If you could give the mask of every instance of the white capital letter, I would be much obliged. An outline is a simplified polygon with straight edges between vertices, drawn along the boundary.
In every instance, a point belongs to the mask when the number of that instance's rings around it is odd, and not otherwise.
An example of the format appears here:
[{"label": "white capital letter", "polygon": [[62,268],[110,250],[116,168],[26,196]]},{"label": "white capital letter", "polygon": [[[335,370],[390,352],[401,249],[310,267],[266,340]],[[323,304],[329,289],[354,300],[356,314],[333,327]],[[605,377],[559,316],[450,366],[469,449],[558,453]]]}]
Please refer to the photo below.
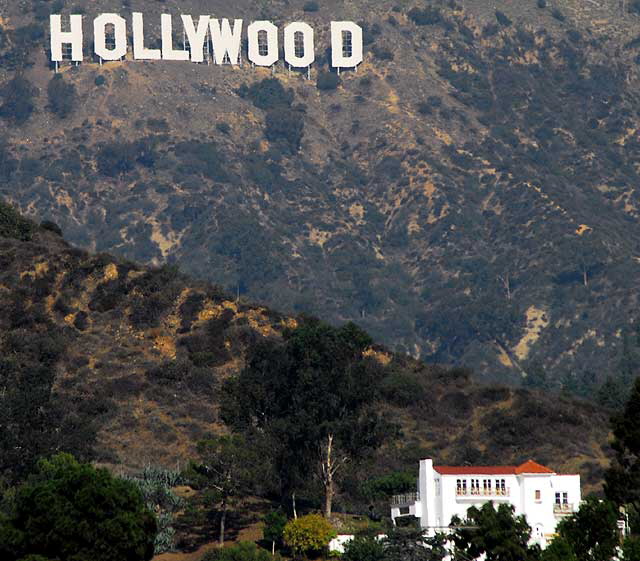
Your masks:
[{"label": "white capital letter", "polygon": [[[311,65],[315,59],[314,35],[314,31],[308,24],[301,22],[295,22],[286,26],[284,32],[285,61],[292,66],[305,68]],[[295,40],[298,33],[302,34],[304,52],[302,56],[297,56],[295,45]]]},{"label": "white capital letter", "polygon": [[[118,60],[126,55],[127,49],[126,22],[123,18],[116,14],[102,14],[94,20],[94,33],[95,53],[104,60]],[[115,45],[113,49],[108,49],[106,45],[106,32],[105,30],[107,25],[114,25]]]},{"label": "white capital letter", "polygon": [[172,16],[169,14],[161,14],[161,24],[162,46],[162,58],[165,60],[184,61],[189,60],[189,53],[185,50],[173,49],[173,35]]},{"label": "white capital letter", "polygon": [[133,26],[133,42],[134,58],[138,60],[161,60],[161,49],[149,49],[144,47],[144,29],[143,14],[135,12],[132,14]]},{"label": "white capital letter", "polygon": [[70,32],[62,32],[61,15],[50,15],[50,41],[52,61],[59,62],[63,60],[62,47],[63,44],[72,44],[72,60],[76,62],[82,62],[83,58],[83,46],[82,15],[70,15]]},{"label": "white capital letter", "polygon": [[[355,67],[363,61],[363,32],[360,26],[352,22],[331,22],[331,34],[332,66],[335,68],[350,68]],[[351,49],[348,49],[348,41],[345,41],[345,36],[350,35]]]},{"label": "white capital letter", "polygon": [[[259,66],[270,66],[276,63],[279,57],[278,48],[278,29],[274,24],[268,21],[257,21],[250,24],[247,30],[248,44],[248,57],[250,61]],[[262,31],[266,34],[266,53],[261,53],[260,50],[259,38]]]},{"label": "white capital letter", "polygon": [[228,18],[220,21],[217,19],[210,19],[210,26],[216,64],[223,64],[225,56],[227,53],[231,64],[238,64],[240,55],[242,27],[243,19],[238,19],[234,20],[234,27],[232,31]]},{"label": "white capital letter", "polygon": [[200,16],[196,30],[193,20],[190,15],[181,15],[186,35],[189,43],[191,54],[191,60],[194,62],[204,62],[204,54],[205,42],[207,38],[207,34],[209,25],[209,16]]}]

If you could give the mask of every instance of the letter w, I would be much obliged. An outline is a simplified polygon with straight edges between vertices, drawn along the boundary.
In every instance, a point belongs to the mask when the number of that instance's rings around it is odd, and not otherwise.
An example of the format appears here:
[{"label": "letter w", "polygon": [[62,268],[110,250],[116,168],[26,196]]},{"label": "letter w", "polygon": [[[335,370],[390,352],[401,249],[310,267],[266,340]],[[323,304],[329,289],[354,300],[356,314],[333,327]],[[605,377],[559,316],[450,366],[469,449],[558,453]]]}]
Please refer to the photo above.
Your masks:
[{"label": "letter w", "polygon": [[232,30],[228,19],[210,19],[210,27],[215,59],[216,64],[224,64],[226,55],[231,64],[238,64],[241,45],[241,37],[243,20],[239,19],[234,20],[234,26]]}]

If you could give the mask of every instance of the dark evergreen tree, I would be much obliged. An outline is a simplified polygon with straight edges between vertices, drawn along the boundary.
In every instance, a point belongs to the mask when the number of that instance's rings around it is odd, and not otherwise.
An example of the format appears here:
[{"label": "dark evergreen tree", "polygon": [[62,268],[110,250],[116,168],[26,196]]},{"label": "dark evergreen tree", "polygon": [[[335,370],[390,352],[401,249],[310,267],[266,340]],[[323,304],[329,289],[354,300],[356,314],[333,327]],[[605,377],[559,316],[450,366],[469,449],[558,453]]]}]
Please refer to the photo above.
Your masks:
[{"label": "dark evergreen tree", "polygon": [[403,528],[395,527],[388,532],[387,537],[383,540],[384,552],[383,561],[441,561],[449,554],[445,548],[446,538],[443,534],[438,534],[433,537],[427,537],[422,528]]},{"label": "dark evergreen tree", "polygon": [[36,474],[31,479],[6,496],[0,516],[0,558],[4,561],[14,561],[24,559],[38,559],[44,561],[147,561],[153,557],[156,526],[154,515],[146,508],[141,492],[134,483],[114,477],[105,469],[96,469],[87,464],[80,464],[69,454],[60,454],[49,460],[40,460]]},{"label": "dark evergreen tree", "polygon": [[480,508],[473,506],[468,509],[466,520],[461,520],[457,517],[453,518],[451,524],[458,527],[453,534],[453,541],[455,546],[454,559],[458,561],[469,559],[476,559],[484,554],[487,561],[530,561],[538,559],[540,551],[539,546],[530,546],[531,529],[523,515],[514,516],[514,507],[506,504],[500,504],[496,510],[492,502],[487,502]]},{"label": "dark evergreen tree", "polygon": [[[581,505],[578,511],[557,525],[557,534],[566,542],[577,561],[608,561],[614,557],[618,545],[617,522],[617,517],[614,505],[608,501],[603,501],[593,497],[588,497]],[[567,560],[571,559],[570,555]]]},{"label": "dark evergreen tree", "polygon": [[378,446],[389,429],[373,408],[381,376],[379,362],[363,354],[371,343],[370,337],[352,323],[337,329],[315,320],[307,320],[302,326],[286,334],[284,343],[267,340],[256,345],[248,365],[237,378],[231,379],[224,388],[222,408],[223,419],[239,430],[257,429],[271,441],[275,468],[284,495],[294,496],[310,472],[319,474],[325,490],[325,512],[330,515],[336,480],[346,459],[358,459]]},{"label": "dark evergreen tree", "polygon": [[612,444],[615,453],[615,457],[610,467],[605,474],[605,492],[607,497],[617,505],[631,504],[635,507],[636,511],[640,511],[640,378],[637,378],[628,400],[622,413],[612,418],[612,426],[614,437]]}]

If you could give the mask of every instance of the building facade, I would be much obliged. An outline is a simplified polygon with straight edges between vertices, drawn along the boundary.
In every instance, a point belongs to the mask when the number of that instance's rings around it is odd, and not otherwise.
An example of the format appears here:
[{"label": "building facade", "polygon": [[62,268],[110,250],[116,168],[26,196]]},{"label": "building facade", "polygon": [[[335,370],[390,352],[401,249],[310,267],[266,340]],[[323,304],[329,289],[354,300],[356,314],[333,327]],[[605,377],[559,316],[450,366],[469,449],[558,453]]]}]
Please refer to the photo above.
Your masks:
[{"label": "building facade", "polygon": [[420,519],[420,524],[432,535],[439,531],[446,532],[454,514],[464,520],[468,508],[492,501],[496,507],[503,503],[513,505],[516,515],[524,514],[529,525],[532,529],[532,541],[544,548],[554,535],[557,523],[564,517],[577,511],[581,499],[580,476],[559,474],[548,468],[530,460],[518,466],[486,466],[482,467],[466,466],[461,467],[443,466],[434,466],[432,459],[425,459],[420,462],[417,492],[393,497],[391,515],[393,521],[402,516],[414,516]]}]

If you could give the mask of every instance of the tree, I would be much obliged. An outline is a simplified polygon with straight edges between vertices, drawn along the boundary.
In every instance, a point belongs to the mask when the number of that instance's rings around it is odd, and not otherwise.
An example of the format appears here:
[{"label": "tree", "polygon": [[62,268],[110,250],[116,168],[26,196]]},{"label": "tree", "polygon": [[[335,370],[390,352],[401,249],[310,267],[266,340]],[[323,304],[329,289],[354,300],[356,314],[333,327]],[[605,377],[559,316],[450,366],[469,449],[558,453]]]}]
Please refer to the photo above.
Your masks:
[{"label": "tree", "polygon": [[49,105],[50,110],[59,117],[63,119],[67,117],[73,110],[77,95],[75,86],[71,83],[65,82],[61,74],[56,74],[50,81],[48,85],[47,90]]},{"label": "tree", "polygon": [[625,539],[622,548],[622,558],[625,561],[640,561],[640,537],[636,536],[630,536]]},{"label": "tree", "polygon": [[287,522],[287,516],[282,510],[278,509],[270,512],[264,517],[265,524],[263,532],[263,538],[268,541],[271,541],[272,545],[272,556],[275,552],[276,544],[280,545],[282,543],[284,528]]},{"label": "tree", "polygon": [[571,546],[564,537],[555,537],[553,540],[541,554],[541,561],[577,561],[576,556]]},{"label": "tree", "polygon": [[422,528],[392,528],[382,542],[384,547],[384,556],[383,561],[441,561],[449,554],[445,548],[446,538],[443,534],[437,534],[433,537],[426,537]]},{"label": "tree", "polygon": [[343,561],[384,561],[385,549],[382,541],[373,536],[357,536],[345,544],[344,551],[342,558]]},{"label": "tree", "polygon": [[283,536],[285,541],[297,555],[313,553],[319,553],[327,547],[331,539],[335,537],[336,533],[333,527],[327,519],[320,515],[316,514],[311,514],[289,521],[286,525],[283,532]]},{"label": "tree", "polygon": [[612,426],[614,438],[612,446],[615,452],[615,458],[605,474],[605,483],[604,487],[607,498],[617,505],[631,504],[635,507],[636,511],[640,510],[640,422],[640,378],[637,378],[625,407],[623,413],[612,418]]},{"label": "tree", "polygon": [[238,435],[218,437],[198,442],[198,451],[203,463],[191,465],[192,469],[201,476],[199,482],[213,492],[213,497],[220,505],[219,544],[224,546],[225,532],[225,525],[228,508],[240,497],[248,493],[252,485],[257,459],[252,446],[246,439]]},{"label": "tree", "polygon": [[348,459],[359,459],[380,445],[389,428],[373,409],[381,376],[379,362],[363,353],[371,344],[370,336],[351,323],[337,329],[315,320],[307,320],[302,326],[285,334],[285,342],[263,341],[256,346],[246,368],[235,378],[226,383],[223,389],[222,418],[239,430],[256,429],[268,435],[274,445],[274,466],[281,479],[282,491],[293,498],[306,473],[316,468],[325,489],[325,515],[331,516],[337,474]]},{"label": "tree", "polygon": [[470,558],[475,559],[485,554],[487,561],[523,561],[537,559],[539,552],[539,546],[529,546],[531,530],[524,516],[514,516],[514,506],[501,503],[496,511],[492,502],[487,502],[479,508],[474,506],[468,509],[466,520],[462,521],[457,517],[453,517],[451,524],[458,527],[452,535],[455,546],[454,558],[458,560]]},{"label": "tree", "polygon": [[600,561],[612,559],[615,553],[618,544],[617,525],[617,515],[614,505],[608,501],[603,501],[593,497],[588,497],[581,505],[578,511],[558,524],[556,533],[567,542],[574,554],[577,561]]},{"label": "tree", "polygon": [[105,469],[96,469],[88,464],[80,464],[69,454],[59,454],[48,460],[40,460],[36,474],[9,495],[0,517],[0,559],[14,561],[25,558],[67,561],[90,559],[94,561],[138,561],[149,560],[153,557],[156,523],[153,515],[146,507],[140,492],[133,483],[114,477]]}]

